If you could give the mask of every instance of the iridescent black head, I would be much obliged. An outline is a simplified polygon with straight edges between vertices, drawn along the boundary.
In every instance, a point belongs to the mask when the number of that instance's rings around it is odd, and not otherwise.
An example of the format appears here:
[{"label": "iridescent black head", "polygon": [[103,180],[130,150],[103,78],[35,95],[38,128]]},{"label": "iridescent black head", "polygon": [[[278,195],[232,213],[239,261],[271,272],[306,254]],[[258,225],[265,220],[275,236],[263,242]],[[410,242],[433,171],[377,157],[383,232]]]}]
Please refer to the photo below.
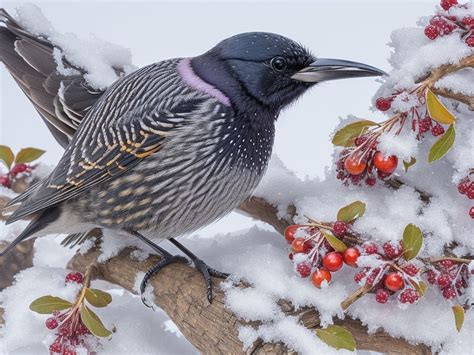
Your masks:
[{"label": "iridescent black head", "polygon": [[199,76],[225,93],[232,101],[245,100],[245,97],[252,97],[259,103],[274,110],[279,110],[293,101],[317,82],[348,77],[383,75],[382,71],[363,64],[339,60],[317,59],[304,47],[290,39],[276,34],[261,32],[251,32],[237,35],[224,40],[208,52],[192,60],[193,67]]}]

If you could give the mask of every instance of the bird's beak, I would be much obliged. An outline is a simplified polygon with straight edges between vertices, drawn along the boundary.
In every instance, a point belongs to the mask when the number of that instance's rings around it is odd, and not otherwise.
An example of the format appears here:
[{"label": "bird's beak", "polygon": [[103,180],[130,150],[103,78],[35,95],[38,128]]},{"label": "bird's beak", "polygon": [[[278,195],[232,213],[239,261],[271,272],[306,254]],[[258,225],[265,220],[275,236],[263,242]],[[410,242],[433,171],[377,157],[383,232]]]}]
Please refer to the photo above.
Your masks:
[{"label": "bird's beak", "polygon": [[292,79],[305,82],[320,82],[339,79],[362,77],[367,77],[387,75],[385,72],[377,68],[361,63],[344,60],[324,58],[319,58],[303,69],[291,76]]}]

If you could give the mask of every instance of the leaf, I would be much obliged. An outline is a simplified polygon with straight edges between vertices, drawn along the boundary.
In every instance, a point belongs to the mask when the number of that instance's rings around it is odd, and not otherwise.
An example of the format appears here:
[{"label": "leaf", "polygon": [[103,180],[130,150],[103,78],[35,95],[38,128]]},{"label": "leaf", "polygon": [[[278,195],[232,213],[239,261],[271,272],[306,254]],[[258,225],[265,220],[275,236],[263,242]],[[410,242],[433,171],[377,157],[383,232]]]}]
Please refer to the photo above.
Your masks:
[{"label": "leaf", "polygon": [[321,230],[321,232],[329,243],[333,249],[339,252],[344,252],[347,248],[346,244],[342,241],[327,231]]},{"label": "leaf", "polygon": [[105,328],[99,317],[91,310],[87,306],[83,305],[80,309],[80,313],[81,319],[84,324],[89,330],[93,335],[100,337],[107,337],[113,334],[109,330]]},{"label": "leaf", "polygon": [[16,156],[15,162],[16,164],[25,163],[29,163],[37,159],[42,156],[45,152],[46,151],[35,148],[30,148],[32,147],[28,148],[24,148],[20,150]]},{"label": "leaf", "polygon": [[337,214],[337,220],[340,221],[346,222],[350,222],[362,216],[365,212],[366,207],[365,203],[364,203],[360,201],[356,201],[340,209]]},{"label": "leaf", "polygon": [[434,143],[429,152],[428,160],[430,164],[434,161],[438,160],[444,156],[452,147],[454,143],[455,139],[455,130],[454,125],[450,125],[448,129],[440,139]]},{"label": "leaf", "polygon": [[464,321],[464,313],[465,313],[463,308],[461,305],[457,304],[452,307],[452,310],[454,315],[455,321],[455,325],[458,332],[460,331],[463,325]]},{"label": "leaf", "polygon": [[85,297],[88,302],[93,306],[98,307],[104,307],[111,303],[112,299],[111,295],[108,293],[97,289],[93,289],[87,288],[85,293]]},{"label": "leaf", "polygon": [[442,104],[434,93],[429,89],[427,89],[426,94],[426,103],[430,117],[436,121],[441,124],[455,124],[456,120],[455,116],[449,112],[447,108]]},{"label": "leaf", "polygon": [[345,146],[345,147],[354,145],[354,139],[361,135],[365,131],[371,126],[378,125],[375,122],[367,120],[363,120],[355,122],[349,124],[344,127],[336,132],[332,140],[332,143],[337,146]]},{"label": "leaf", "polygon": [[58,297],[48,295],[36,299],[30,304],[29,308],[33,311],[40,314],[50,314],[54,312],[54,311],[58,311],[70,308],[73,306],[71,302]]},{"label": "leaf", "polygon": [[12,164],[14,160],[14,155],[10,147],[4,145],[0,145],[0,159],[5,165],[9,170]]},{"label": "leaf", "polygon": [[352,351],[356,351],[356,344],[354,339],[351,333],[343,327],[335,325],[331,325],[324,329],[316,329],[316,333],[318,337],[328,345],[337,349],[346,349]]},{"label": "leaf", "polygon": [[403,235],[403,254],[406,261],[410,260],[416,257],[421,248],[423,241],[423,235],[420,228],[413,224],[408,224],[405,228]]},{"label": "leaf", "polygon": [[414,165],[417,161],[415,157],[411,157],[410,161],[408,162],[404,160],[403,159],[403,163],[405,170],[406,173],[410,167]]}]

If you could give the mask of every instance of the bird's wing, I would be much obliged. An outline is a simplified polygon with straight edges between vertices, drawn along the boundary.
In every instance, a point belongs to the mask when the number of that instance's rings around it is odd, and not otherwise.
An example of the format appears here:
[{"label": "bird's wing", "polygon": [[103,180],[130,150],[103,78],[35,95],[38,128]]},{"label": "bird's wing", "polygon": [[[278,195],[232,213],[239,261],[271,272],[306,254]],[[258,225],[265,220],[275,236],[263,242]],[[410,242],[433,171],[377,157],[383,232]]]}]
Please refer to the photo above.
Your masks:
[{"label": "bird's wing", "polygon": [[[84,77],[87,73],[82,69],[73,65],[61,55],[61,48],[51,43],[48,39],[30,32],[23,27],[8,14],[5,10],[0,8],[0,23],[5,26],[0,28],[0,58],[14,79],[33,104],[55,138],[63,147],[67,146],[84,116],[105,91],[93,89]],[[114,68],[119,77],[124,74],[125,68]],[[60,61],[61,70],[58,70],[58,61]]]},{"label": "bird's wing", "polygon": [[136,166],[139,162],[158,152],[164,143],[165,138],[180,125],[181,119],[169,112],[165,114],[157,112],[144,117],[142,112],[133,109],[131,112],[111,124],[104,123],[100,126],[95,126],[93,120],[86,118],[57,166],[48,178],[43,181],[40,186],[33,187],[34,191],[24,200],[16,200],[23,202],[8,219],[7,223],[11,223],[39,211],[55,205],[61,202],[78,196],[93,186],[113,179]]}]

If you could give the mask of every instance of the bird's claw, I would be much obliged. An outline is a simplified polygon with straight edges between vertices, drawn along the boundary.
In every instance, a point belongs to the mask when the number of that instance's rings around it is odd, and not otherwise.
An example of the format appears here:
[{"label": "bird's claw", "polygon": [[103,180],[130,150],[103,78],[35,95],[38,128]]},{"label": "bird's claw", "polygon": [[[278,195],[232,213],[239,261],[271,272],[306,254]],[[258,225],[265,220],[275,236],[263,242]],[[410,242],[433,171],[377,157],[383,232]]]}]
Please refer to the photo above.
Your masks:
[{"label": "bird's claw", "polygon": [[206,284],[207,294],[208,303],[212,303],[213,299],[212,280],[211,276],[222,278],[228,278],[229,274],[221,272],[207,265],[203,260],[199,259],[195,259],[193,262],[195,267],[203,276]]},{"label": "bird's claw", "polygon": [[188,264],[189,260],[183,256],[177,255],[168,255],[164,254],[166,255],[157,263],[152,267],[148,270],[144,276],[140,286],[141,299],[143,304],[149,308],[153,308],[153,306],[147,302],[145,295],[145,291],[148,284],[151,278],[159,271],[166,266],[173,263],[181,263]]}]

